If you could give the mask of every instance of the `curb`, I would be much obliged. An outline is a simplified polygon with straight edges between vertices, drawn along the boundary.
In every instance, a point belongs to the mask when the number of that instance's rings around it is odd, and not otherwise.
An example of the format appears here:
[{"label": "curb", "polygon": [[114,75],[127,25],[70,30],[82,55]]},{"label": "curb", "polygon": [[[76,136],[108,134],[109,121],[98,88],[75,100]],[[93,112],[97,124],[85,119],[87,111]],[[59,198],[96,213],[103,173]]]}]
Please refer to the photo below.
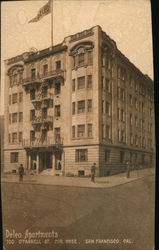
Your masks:
[{"label": "curb", "polygon": [[[122,185],[125,185],[135,181],[137,181],[144,178],[152,176],[155,176],[155,174],[151,174],[149,175],[148,175],[136,178],[137,179],[132,179],[127,182],[122,183],[113,185],[113,186],[96,187],[92,186],[93,187],[89,186],[78,186],[72,185],[74,186],[63,184],[65,185],[61,184],[63,185],[59,184],[53,184],[41,183],[37,183],[25,182],[21,184],[24,185],[26,184],[27,186],[28,184],[33,185],[40,185],[44,186],[45,185],[49,186],[62,187],[62,186],[65,187],[80,188],[95,189],[103,189],[107,188],[106,189],[118,187]],[[11,181],[12,182],[8,181],[3,181],[1,180],[2,185],[4,183],[10,183],[19,184],[19,182]]]}]

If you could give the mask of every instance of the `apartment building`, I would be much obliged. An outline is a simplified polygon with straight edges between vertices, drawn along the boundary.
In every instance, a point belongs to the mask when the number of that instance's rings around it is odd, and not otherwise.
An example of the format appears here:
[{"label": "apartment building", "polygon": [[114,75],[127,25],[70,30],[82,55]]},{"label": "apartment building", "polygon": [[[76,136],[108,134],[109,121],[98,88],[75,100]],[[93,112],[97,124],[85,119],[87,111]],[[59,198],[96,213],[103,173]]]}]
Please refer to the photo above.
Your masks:
[{"label": "apartment building", "polygon": [[155,163],[154,93],[154,85],[152,80],[144,74],[119,51],[115,43],[99,26],[95,27],[65,38],[61,44],[39,51],[30,51],[9,59],[5,61],[5,94],[4,171],[9,172],[17,171],[19,164],[23,164],[27,173],[34,169],[38,175],[46,169],[50,169],[53,175],[72,175],[85,176],[90,175],[90,167],[95,161],[97,165],[97,175],[104,176],[124,170],[127,160],[133,168],[152,167]]}]

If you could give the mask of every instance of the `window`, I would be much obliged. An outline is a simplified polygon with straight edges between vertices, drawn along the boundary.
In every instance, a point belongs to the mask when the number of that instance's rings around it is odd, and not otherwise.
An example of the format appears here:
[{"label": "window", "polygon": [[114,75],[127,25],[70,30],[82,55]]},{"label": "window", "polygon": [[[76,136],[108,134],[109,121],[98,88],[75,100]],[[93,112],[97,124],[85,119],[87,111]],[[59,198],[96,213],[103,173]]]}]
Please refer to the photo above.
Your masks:
[{"label": "window", "polygon": [[131,75],[129,75],[129,85],[131,89],[132,87],[133,83]]},{"label": "window", "polygon": [[74,55],[72,58],[72,67],[74,68],[76,64],[76,57]]},{"label": "window", "polygon": [[106,55],[102,54],[102,66],[105,66],[105,56]]},{"label": "window", "polygon": [[23,112],[20,112],[19,115],[19,122],[23,122]]},{"label": "window", "polygon": [[61,115],[60,105],[56,105],[55,108],[55,117],[60,117]]},{"label": "window", "polygon": [[121,109],[121,121],[124,122],[125,120],[125,113],[123,109]]},{"label": "window", "polygon": [[106,125],[102,124],[102,138],[105,138],[105,126]]},{"label": "window", "polygon": [[81,138],[85,137],[85,125],[78,125],[78,137]]},{"label": "window", "polygon": [[132,126],[132,114],[130,114],[130,126]]},{"label": "window", "polygon": [[135,107],[137,110],[138,106],[138,102],[136,98],[135,100]]},{"label": "window", "polygon": [[13,76],[12,80],[13,78],[13,84],[17,84],[17,72],[14,72]]},{"label": "window", "polygon": [[135,125],[137,129],[138,124],[138,120],[136,116],[135,119]]},{"label": "window", "polygon": [[121,141],[122,143],[125,142],[125,131],[123,130],[121,130]]},{"label": "window", "polygon": [[58,128],[55,128],[55,141],[56,143],[60,142],[61,137],[60,134],[61,130],[58,126]]},{"label": "window", "polygon": [[117,96],[119,100],[120,98],[120,87],[117,87]]},{"label": "window", "polygon": [[107,69],[110,69],[110,58],[108,53],[107,52],[105,59],[105,65]]},{"label": "window", "polygon": [[11,118],[12,118],[11,114],[9,114],[9,124],[11,124]]},{"label": "window", "polygon": [[138,89],[138,83],[135,83],[135,91],[139,90]]},{"label": "window", "polygon": [[134,135],[130,134],[130,144],[133,145],[133,136]]},{"label": "window", "polygon": [[30,131],[30,140],[31,142],[35,141],[35,131]]},{"label": "window", "polygon": [[15,132],[13,133],[12,134],[12,143],[17,143],[17,133]]},{"label": "window", "polygon": [[59,60],[60,61],[56,61],[56,67],[57,71],[59,69],[61,69],[61,61]]},{"label": "window", "polygon": [[33,81],[36,77],[36,69],[34,68],[32,69],[31,70],[31,78]]},{"label": "window", "polygon": [[88,138],[92,138],[92,124],[88,124]]},{"label": "window", "polygon": [[11,105],[11,95],[9,95],[9,105]]},{"label": "window", "polygon": [[108,79],[106,79],[106,90],[108,93],[112,93],[111,92],[110,80]]},{"label": "window", "polygon": [[19,95],[19,102],[23,102],[23,92],[20,92]]},{"label": "window", "polygon": [[104,108],[105,104],[105,102],[106,101],[102,100],[102,112],[104,115],[105,110],[105,106]]},{"label": "window", "polygon": [[55,83],[55,95],[56,95],[60,94],[61,90],[61,86],[60,82],[56,82],[58,83]]},{"label": "window", "polygon": [[76,149],[75,154],[76,158],[76,162],[83,162],[88,160],[88,149]]},{"label": "window", "polygon": [[143,101],[142,104],[142,111],[144,114],[145,109]]},{"label": "window", "polygon": [[111,138],[111,134],[110,127],[109,125],[106,125],[106,138],[107,140]]},{"label": "window", "polygon": [[117,118],[120,122],[120,110],[121,109],[117,108]]},{"label": "window", "polygon": [[72,115],[76,114],[75,113],[75,102],[73,102],[72,105]]},{"label": "window", "polygon": [[136,134],[135,139],[135,145],[138,146],[138,136]]},{"label": "window", "polygon": [[75,138],[75,126],[72,126],[72,138]]},{"label": "window", "polygon": [[124,163],[125,152],[121,151],[120,152],[120,163]]},{"label": "window", "polygon": [[132,107],[133,103],[132,95],[129,95],[129,98],[130,104]]},{"label": "window", "polygon": [[92,112],[92,100],[90,100],[92,99],[88,100],[87,105],[88,103],[88,110],[87,108],[88,112]]},{"label": "window", "polygon": [[47,108],[43,108],[42,111],[42,118],[43,120],[47,118],[47,115],[48,111],[47,113],[48,109]]},{"label": "window", "polygon": [[45,130],[42,130],[42,135],[41,140],[42,138],[42,143],[46,143],[47,141],[47,132],[49,131]]},{"label": "window", "polygon": [[10,154],[10,162],[13,163],[17,163],[18,161],[18,152],[13,152],[11,153]]},{"label": "window", "polygon": [[101,88],[103,91],[104,87],[104,76],[102,76],[101,83]]},{"label": "window", "polygon": [[8,134],[8,143],[11,143],[11,134]]},{"label": "window", "polygon": [[83,66],[84,64],[84,53],[82,53],[78,55],[78,64],[79,66]]},{"label": "window", "polygon": [[84,113],[85,111],[85,101],[78,101],[78,113]]},{"label": "window", "polygon": [[42,96],[43,98],[47,97],[48,91],[48,87],[46,86],[42,88]]},{"label": "window", "polygon": [[35,118],[35,110],[30,110],[30,121],[33,121]]},{"label": "window", "polygon": [[35,89],[32,89],[30,92],[30,100],[35,100]]},{"label": "window", "polygon": [[17,102],[17,93],[14,93],[12,96],[12,104],[18,103]]},{"label": "window", "polygon": [[21,70],[19,73],[19,83],[22,83],[23,81],[23,72]]},{"label": "window", "polygon": [[48,64],[44,64],[46,65],[43,65],[43,72],[44,76],[47,76],[48,70]]},{"label": "window", "polygon": [[78,89],[84,89],[85,87],[85,77],[79,77],[78,80]]},{"label": "window", "polygon": [[94,64],[93,63],[93,55],[92,51],[88,51],[88,65]]},{"label": "window", "polygon": [[87,78],[87,88],[90,89],[92,88],[92,75],[88,75]]},{"label": "window", "polygon": [[16,123],[17,121],[17,113],[13,113],[12,116],[12,123]]},{"label": "window", "polygon": [[22,140],[22,132],[19,132],[19,141],[21,144]]},{"label": "window", "polygon": [[104,154],[105,153],[104,155],[105,161],[106,162],[110,162],[110,150],[105,150]]},{"label": "window", "polygon": [[72,92],[75,92],[75,79],[73,79],[72,82]]},{"label": "window", "polygon": [[110,116],[110,112],[111,114],[110,109],[110,103],[106,102],[106,114]]},{"label": "window", "polygon": [[125,98],[125,93],[124,89],[121,88],[120,93],[121,97],[120,95],[121,100],[123,100],[124,102]]}]

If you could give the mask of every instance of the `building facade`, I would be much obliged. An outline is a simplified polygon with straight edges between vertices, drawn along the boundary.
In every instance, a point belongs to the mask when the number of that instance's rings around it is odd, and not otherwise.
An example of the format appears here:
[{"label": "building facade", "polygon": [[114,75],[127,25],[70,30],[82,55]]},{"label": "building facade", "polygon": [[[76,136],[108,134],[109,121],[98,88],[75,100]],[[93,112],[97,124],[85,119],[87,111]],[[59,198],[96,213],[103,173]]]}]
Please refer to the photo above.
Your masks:
[{"label": "building facade", "polygon": [[4,172],[14,172],[22,162],[27,172],[34,169],[37,174],[47,169],[51,170],[53,175],[90,175],[90,167],[95,161],[97,165],[97,175],[103,176],[123,171],[127,161],[131,164],[132,168],[151,167],[155,164],[154,94],[153,81],[130,62],[118,49],[115,42],[103,31],[99,25],[88,30],[66,37],[61,44],[39,51],[30,51],[5,61],[5,119]]}]

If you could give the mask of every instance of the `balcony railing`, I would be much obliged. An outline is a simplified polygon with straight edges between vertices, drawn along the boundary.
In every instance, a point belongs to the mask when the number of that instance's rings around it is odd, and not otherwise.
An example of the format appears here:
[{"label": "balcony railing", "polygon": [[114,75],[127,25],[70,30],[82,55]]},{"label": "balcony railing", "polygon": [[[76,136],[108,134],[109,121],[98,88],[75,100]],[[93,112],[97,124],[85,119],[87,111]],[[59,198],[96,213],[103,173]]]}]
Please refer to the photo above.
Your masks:
[{"label": "balcony railing", "polygon": [[56,69],[58,70],[48,71],[42,74],[38,74],[33,77],[30,77],[23,79],[23,86],[26,86],[30,84],[37,83],[41,83],[43,79],[44,81],[45,79],[47,80],[59,77],[64,78],[64,70],[60,69]]},{"label": "balcony railing", "polygon": [[32,141],[28,139],[24,139],[23,142],[23,147],[26,148],[30,148],[45,147],[54,146],[56,147],[60,145],[60,147],[63,143],[63,142],[62,138],[58,138],[58,140],[55,138],[46,138],[44,139],[40,138],[38,139],[37,137],[36,139]]},{"label": "balcony railing", "polygon": [[44,100],[53,100],[53,94],[52,93],[48,93],[42,94],[44,93],[40,94],[37,94],[33,100],[32,98],[32,103],[39,103],[43,101]]},{"label": "balcony railing", "polygon": [[47,117],[37,116],[39,117],[35,117],[32,121],[32,125],[40,124],[45,123],[52,123],[53,121],[53,116],[45,116]]},{"label": "balcony railing", "polygon": [[40,76],[41,75],[37,75],[33,77],[30,77],[23,79],[23,86],[25,86],[35,83],[41,83]]}]

